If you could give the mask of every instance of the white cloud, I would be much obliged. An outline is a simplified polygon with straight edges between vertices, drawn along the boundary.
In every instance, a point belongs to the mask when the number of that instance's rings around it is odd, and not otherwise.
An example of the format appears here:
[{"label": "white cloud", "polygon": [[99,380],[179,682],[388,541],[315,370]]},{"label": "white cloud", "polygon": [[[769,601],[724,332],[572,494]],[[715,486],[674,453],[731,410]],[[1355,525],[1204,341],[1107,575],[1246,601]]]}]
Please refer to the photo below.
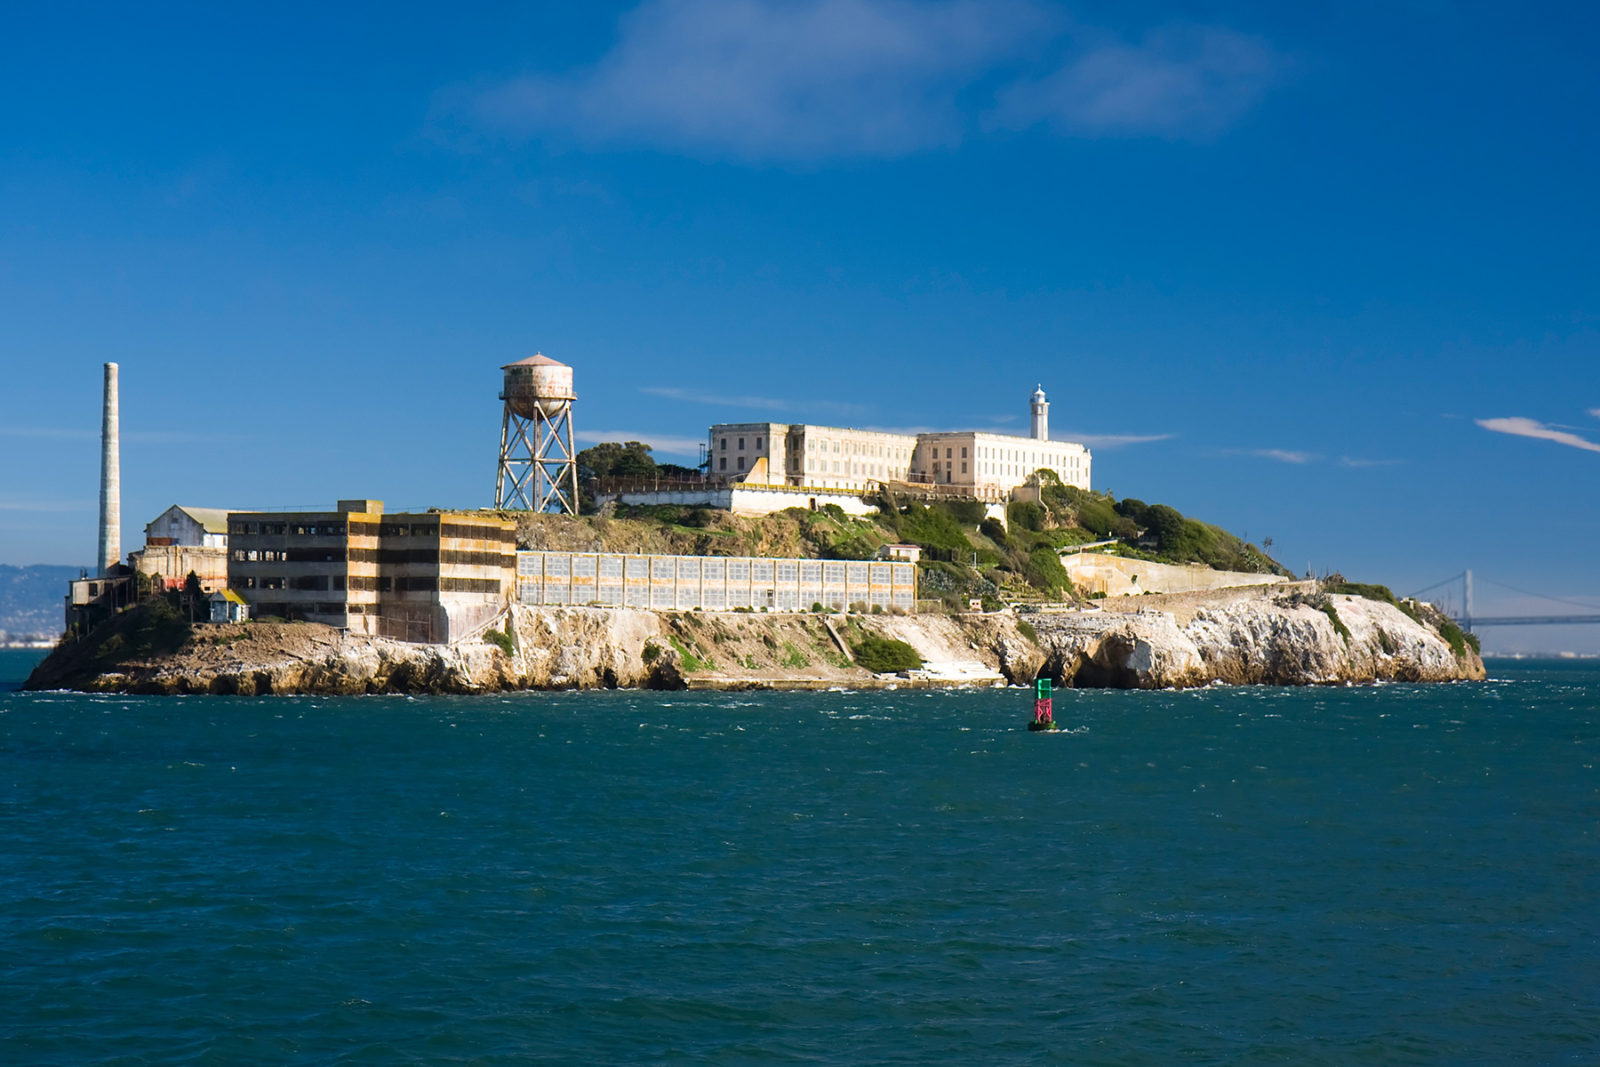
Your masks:
[{"label": "white cloud", "polygon": [[[644,393],[682,402],[770,411],[790,411],[801,405],[780,399],[760,396],[733,396],[675,387],[646,386],[639,389]],[[862,405],[831,401],[806,401],[803,405],[807,410],[828,412],[838,415],[857,415],[867,410]]]},{"label": "white cloud", "polygon": [[1172,439],[1175,435],[1170,433],[1149,435],[1108,434],[1052,434],[1052,440],[1080,443],[1092,448],[1110,449],[1129,445],[1150,443]]},{"label": "white cloud", "polygon": [[98,438],[98,431],[83,429],[40,427],[0,426],[0,436],[4,436],[35,439],[70,440]]},{"label": "white cloud", "polygon": [[668,399],[691,403],[770,410],[784,410],[787,406],[783,401],[773,398],[757,396],[730,396],[672,387],[658,387],[648,386],[640,388],[640,392]]},{"label": "white cloud", "polygon": [[1597,418],[1600,418],[1600,408],[1593,408],[1588,410],[1588,414]]},{"label": "white cloud", "polygon": [[1338,462],[1342,466],[1349,468],[1368,468],[1397,465],[1403,463],[1403,460],[1393,459],[1366,459],[1341,456]]},{"label": "white cloud", "polygon": [[698,457],[700,447],[706,442],[704,438],[662,434],[646,431],[620,429],[615,430],[576,431],[574,435],[577,441],[588,444],[635,441],[649,445],[653,451],[670,455]]},{"label": "white cloud", "polygon": [[494,125],[527,132],[560,128],[588,141],[638,143],[748,159],[805,159],[828,155],[889,156],[957,143],[963,130],[954,92],[1019,45],[1044,21],[1038,9],[1022,0],[949,0],[928,5],[899,0],[647,0],[621,19],[617,45],[591,68],[562,76],[530,74],[484,92],[475,103],[480,116]]},{"label": "white cloud", "polygon": [[65,501],[59,502],[37,501],[14,501],[0,500],[0,511],[33,512],[64,512],[86,510],[96,507],[95,503],[84,501]]},{"label": "white cloud", "polygon": [[[833,157],[887,158],[958,145],[978,124],[1019,129],[1043,124],[1074,135],[1213,136],[1252,106],[1280,76],[1286,63],[1264,40],[1218,27],[1164,27],[1132,45],[1098,31],[1075,30],[1060,13],[1032,0],[646,0],[621,18],[615,45],[591,67],[563,73],[534,72],[469,94],[468,120],[491,129],[524,135],[560,134],[593,145],[643,146],[743,161],[811,161]],[[1046,52],[1057,57],[1041,71],[1037,62]]]},{"label": "white cloud", "polygon": [[1151,32],[1139,46],[1114,41],[1091,49],[1045,77],[1012,85],[1001,91],[996,120],[1005,125],[1021,127],[1043,123],[1077,135],[1151,135],[1176,138],[1210,138],[1241,117],[1285,74],[1286,59],[1260,38],[1217,27],[1167,27]]},{"label": "white cloud", "polygon": [[1235,449],[1225,450],[1225,454],[1248,456],[1267,459],[1290,464],[1303,464],[1308,463],[1318,458],[1316,454],[1295,450],[1277,449]]},{"label": "white cloud", "polygon": [[1584,450],[1600,453],[1600,443],[1589,440],[1576,434],[1557,429],[1533,419],[1522,417],[1504,417],[1475,420],[1478,426],[1493,432],[1546,440]]},{"label": "white cloud", "polygon": [[[99,441],[100,429],[47,427],[0,426],[0,436],[15,437],[27,439]],[[163,431],[139,431],[121,430],[119,436],[121,444],[169,444],[214,441],[214,435],[195,433]]]}]

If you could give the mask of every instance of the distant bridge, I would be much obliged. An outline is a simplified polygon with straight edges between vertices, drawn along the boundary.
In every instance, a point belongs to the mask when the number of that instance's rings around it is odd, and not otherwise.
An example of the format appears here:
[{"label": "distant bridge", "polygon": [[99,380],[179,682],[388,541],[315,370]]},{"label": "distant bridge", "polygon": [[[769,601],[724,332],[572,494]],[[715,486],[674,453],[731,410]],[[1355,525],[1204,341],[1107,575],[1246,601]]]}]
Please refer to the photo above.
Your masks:
[{"label": "distant bridge", "polygon": [[[1441,590],[1445,595],[1436,599],[1436,605],[1470,633],[1477,627],[1496,626],[1600,625],[1600,614],[1573,614],[1479,616],[1474,611],[1474,573],[1469,569],[1418,591],[1411,596],[1418,597]],[[1599,605],[1539,594],[1489,579],[1483,579],[1493,585],[1540,600],[1594,609]]]}]

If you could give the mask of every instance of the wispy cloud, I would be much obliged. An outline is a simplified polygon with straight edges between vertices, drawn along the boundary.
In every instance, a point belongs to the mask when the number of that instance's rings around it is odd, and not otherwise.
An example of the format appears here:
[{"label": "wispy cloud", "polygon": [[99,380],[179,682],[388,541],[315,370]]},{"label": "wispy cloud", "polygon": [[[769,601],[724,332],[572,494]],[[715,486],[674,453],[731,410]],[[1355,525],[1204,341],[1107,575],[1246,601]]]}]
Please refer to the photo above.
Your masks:
[{"label": "wispy cloud", "polygon": [[1583,450],[1600,453],[1600,444],[1570,432],[1553,427],[1533,419],[1524,417],[1503,417],[1475,420],[1477,425],[1492,432],[1551,441],[1556,443]]},{"label": "wispy cloud", "polygon": [[777,411],[787,408],[786,403],[780,399],[758,396],[743,396],[725,395],[673,387],[660,387],[649,386],[640,388],[640,392],[682,402]]},{"label": "wispy cloud", "polygon": [[1370,459],[1341,456],[1338,461],[1340,466],[1357,469],[1390,466],[1402,464],[1404,460],[1394,459]]},{"label": "wispy cloud", "polygon": [[866,410],[866,406],[836,401],[815,401],[793,402],[771,397],[727,395],[675,387],[646,386],[639,389],[643,393],[681,402],[776,412],[791,411],[802,407],[807,410],[845,416],[859,415]]},{"label": "wispy cloud", "polygon": [[[0,426],[0,437],[10,437],[41,440],[84,441],[99,440],[100,429],[77,428]],[[198,433],[167,431],[131,431],[125,430],[120,432],[120,441],[125,444],[166,444],[193,443],[214,440],[214,436]]]},{"label": "wispy cloud", "polygon": [[1224,455],[1245,456],[1267,459],[1279,462],[1293,464],[1306,464],[1319,458],[1316,454],[1295,450],[1270,448],[1266,449],[1230,449],[1224,450]]},{"label": "wispy cloud", "polygon": [[1092,448],[1111,449],[1131,445],[1152,443],[1171,439],[1177,435],[1169,433],[1145,435],[1121,434],[1066,434],[1052,434],[1052,439],[1063,441],[1080,443]]},{"label": "wispy cloud", "polygon": [[0,500],[0,511],[21,512],[64,512],[89,510],[97,506],[93,501],[64,501]]},{"label": "wispy cloud", "polygon": [[1597,418],[1600,418],[1600,408],[1593,408],[1588,410],[1588,414]]},{"label": "wispy cloud", "polygon": [[617,429],[613,430],[578,431],[573,434],[578,441],[588,444],[635,441],[649,445],[653,451],[672,455],[698,457],[699,449],[705,442],[704,438],[655,433],[650,431]]},{"label": "wispy cloud", "polygon": [[98,432],[85,429],[46,427],[0,426],[0,436],[30,439],[57,440],[71,440],[98,438]]},{"label": "wispy cloud", "polygon": [[1243,116],[1284,75],[1287,61],[1264,40],[1223,28],[1196,26],[1158,28],[1137,45],[1113,41],[1090,49],[1043,78],[1015,83],[1001,92],[995,120],[1004,125],[1025,126],[1043,123],[1075,135],[1156,136],[1175,138],[1211,138]]},{"label": "wispy cloud", "polygon": [[810,161],[838,157],[892,157],[955,146],[980,127],[1019,129],[1041,124],[1075,136],[1211,137],[1240,117],[1281,77],[1286,61],[1266,41],[1224,28],[1197,26],[1160,27],[1135,44],[1070,22],[1058,10],[1033,0],[646,0],[620,18],[615,46],[590,67],[562,73],[538,72],[454,96],[453,108],[478,127],[531,137],[554,134],[597,145],[641,145],[696,155],[752,161]]}]

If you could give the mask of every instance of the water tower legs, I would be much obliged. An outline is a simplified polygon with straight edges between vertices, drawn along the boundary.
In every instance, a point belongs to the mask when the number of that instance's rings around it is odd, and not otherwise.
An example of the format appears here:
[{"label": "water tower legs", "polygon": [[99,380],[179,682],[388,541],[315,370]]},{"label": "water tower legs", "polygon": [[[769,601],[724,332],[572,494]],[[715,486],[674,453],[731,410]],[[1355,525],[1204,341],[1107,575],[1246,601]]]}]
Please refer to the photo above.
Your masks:
[{"label": "water tower legs", "polygon": [[578,514],[578,497],[576,453],[573,445],[571,405],[563,405],[553,417],[536,410],[529,418],[518,414],[509,402],[504,406],[495,500],[495,508]]}]

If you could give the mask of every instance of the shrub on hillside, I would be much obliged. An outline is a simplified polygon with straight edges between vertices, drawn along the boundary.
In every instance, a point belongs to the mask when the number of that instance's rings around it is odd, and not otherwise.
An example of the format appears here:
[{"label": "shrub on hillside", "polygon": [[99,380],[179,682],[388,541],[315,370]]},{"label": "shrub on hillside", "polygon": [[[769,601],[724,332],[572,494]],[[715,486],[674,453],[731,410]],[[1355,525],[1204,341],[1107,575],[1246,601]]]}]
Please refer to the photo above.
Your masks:
[{"label": "shrub on hillside", "polygon": [[1039,504],[1028,501],[1018,501],[1010,504],[1007,509],[1007,517],[1012,527],[1037,532],[1043,529],[1046,511]]},{"label": "shrub on hillside", "polygon": [[960,525],[952,515],[943,510],[912,504],[901,510],[900,536],[908,543],[955,552],[970,552],[970,545]]},{"label": "shrub on hillside", "polygon": [[920,668],[924,663],[919,654],[906,642],[865,632],[852,646],[855,661],[860,666],[874,673],[892,673]]},{"label": "shrub on hillside", "polygon": [[1073,588],[1072,583],[1056,552],[1048,547],[1036,548],[1028,555],[1023,574],[1030,585],[1048,595],[1060,597],[1070,595]]}]

